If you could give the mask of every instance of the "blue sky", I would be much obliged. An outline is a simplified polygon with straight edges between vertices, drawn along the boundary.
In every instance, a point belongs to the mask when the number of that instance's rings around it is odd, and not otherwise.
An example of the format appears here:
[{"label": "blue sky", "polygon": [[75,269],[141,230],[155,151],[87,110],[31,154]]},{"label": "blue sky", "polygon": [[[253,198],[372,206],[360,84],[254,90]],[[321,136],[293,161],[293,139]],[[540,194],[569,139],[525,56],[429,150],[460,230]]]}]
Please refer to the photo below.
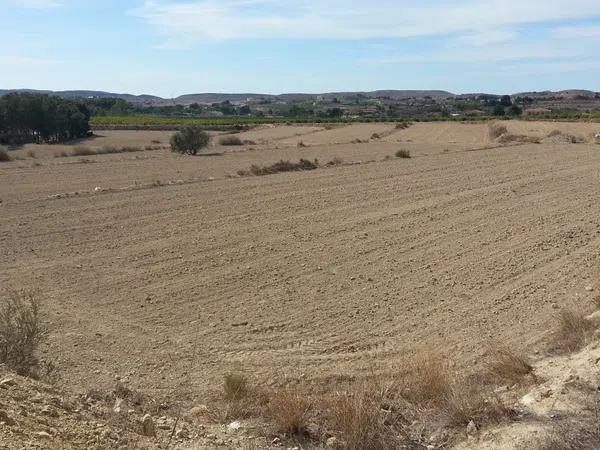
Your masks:
[{"label": "blue sky", "polygon": [[512,93],[529,90],[553,90],[579,88],[600,91],[600,0],[369,0],[141,0],[0,0],[0,88],[88,89],[172,97],[189,92],[317,92],[384,89],[443,89],[458,93],[473,92]]}]

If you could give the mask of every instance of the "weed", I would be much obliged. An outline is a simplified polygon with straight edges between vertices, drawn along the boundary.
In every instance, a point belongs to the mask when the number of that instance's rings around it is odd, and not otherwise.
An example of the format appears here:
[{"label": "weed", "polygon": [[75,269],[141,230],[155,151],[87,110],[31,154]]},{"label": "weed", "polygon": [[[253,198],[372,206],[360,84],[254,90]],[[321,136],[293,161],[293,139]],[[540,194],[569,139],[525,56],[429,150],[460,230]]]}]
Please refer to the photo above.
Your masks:
[{"label": "weed", "polygon": [[508,133],[508,129],[507,128],[504,124],[496,123],[490,123],[488,126],[488,132],[490,139],[494,140]]},{"label": "weed", "polygon": [[578,350],[587,344],[594,331],[595,327],[593,323],[585,318],[584,312],[568,309],[563,309],[560,313],[558,319],[558,328],[555,337],[555,351],[573,352]]},{"label": "weed", "polygon": [[220,138],[219,143],[224,146],[240,146],[244,145],[243,141],[237,136],[229,135]]},{"label": "weed", "polygon": [[74,148],[75,149],[71,152],[71,156],[88,156],[96,154],[93,150],[86,146],[78,146]]},{"label": "weed", "polygon": [[0,147],[0,162],[7,162],[12,161],[12,159],[10,155],[6,149],[2,147]]},{"label": "weed", "polygon": [[44,330],[42,326],[39,311],[40,307],[37,299],[30,291],[10,292],[2,301],[0,305],[0,361],[21,375],[34,375],[39,362],[35,354],[38,346],[44,335]]},{"label": "weed", "polygon": [[247,379],[243,374],[235,372],[225,374],[224,381],[224,390],[225,398],[229,400],[239,400],[245,397],[248,393],[248,383]]},{"label": "weed", "polygon": [[308,435],[307,430],[308,420],[311,409],[311,404],[305,397],[298,393],[292,393],[288,391],[277,391],[270,395],[269,409],[272,417],[276,425],[278,432],[288,435]]}]

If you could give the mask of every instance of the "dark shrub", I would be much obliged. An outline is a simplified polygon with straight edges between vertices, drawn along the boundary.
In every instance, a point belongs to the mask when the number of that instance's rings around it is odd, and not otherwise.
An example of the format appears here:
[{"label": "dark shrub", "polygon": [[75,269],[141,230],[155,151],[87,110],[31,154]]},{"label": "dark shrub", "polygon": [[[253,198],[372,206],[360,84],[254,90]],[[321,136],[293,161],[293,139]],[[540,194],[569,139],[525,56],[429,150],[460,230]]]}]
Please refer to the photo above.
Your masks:
[{"label": "dark shrub", "polygon": [[185,154],[196,155],[198,151],[208,146],[210,138],[208,134],[198,125],[189,125],[184,127],[180,131],[173,135],[170,141],[172,151],[175,152]]}]

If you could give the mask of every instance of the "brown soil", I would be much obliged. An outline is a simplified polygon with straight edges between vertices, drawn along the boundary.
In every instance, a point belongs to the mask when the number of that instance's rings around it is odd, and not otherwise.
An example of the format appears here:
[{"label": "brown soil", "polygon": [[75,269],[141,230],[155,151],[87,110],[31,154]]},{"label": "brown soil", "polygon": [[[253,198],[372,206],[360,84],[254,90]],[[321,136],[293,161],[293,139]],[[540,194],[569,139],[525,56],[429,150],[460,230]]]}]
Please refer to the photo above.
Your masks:
[{"label": "brown soil", "polygon": [[[0,286],[36,289],[42,299],[50,335],[42,352],[59,367],[63,382],[76,389],[111,388],[117,375],[130,385],[158,397],[169,397],[187,405],[201,403],[221,386],[223,374],[237,367],[262,384],[311,384],[316,389],[328,389],[342,380],[373,373],[392,374],[404,356],[427,346],[442,349],[460,368],[478,366],[485,342],[491,339],[533,351],[553,320],[556,305],[580,303],[591,295],[584,289],[600,272],[600,212],[596,200],[600,195],[600,147],[593,144],[531,144],[472,151],[487,146],[484,125],[417,124],[369,144],[337,144],[394,128],[384,124],[356,125],[314,132],[279,141],[269,134],[257,149],[213,147],[220,156],[181,157],[164,150],[88,157],[87,164],[76,158],[29,159],[0,164]],[[337,156],[348,164],[307,172],[240,178],[233,174],[254,164],[267,165],[283,159],[316,158],[324,164]],[[103,132],[114,146],[153,140],[156,133],[167,143],[167,132]],[[399,147],[411,150],[411,159],[389,159]],[[293,147],[298,139],[315,146],[300,149]],[[55,150],[36,147],[38,154]]]}]

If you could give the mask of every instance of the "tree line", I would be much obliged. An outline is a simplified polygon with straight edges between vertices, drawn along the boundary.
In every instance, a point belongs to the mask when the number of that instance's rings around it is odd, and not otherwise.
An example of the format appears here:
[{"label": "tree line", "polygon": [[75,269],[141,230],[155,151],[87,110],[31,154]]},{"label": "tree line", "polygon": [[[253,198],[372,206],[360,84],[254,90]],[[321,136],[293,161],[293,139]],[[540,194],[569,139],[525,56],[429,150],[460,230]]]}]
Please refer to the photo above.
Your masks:
[{"label": "tree line", "polygon": [[0,97],[0,144],[17,145],[28,143],[57,143],[76,138],[85,137],[90,131],[89,121],[91,113],[85,104],[50,95],[27,93],[12,93]]}]

